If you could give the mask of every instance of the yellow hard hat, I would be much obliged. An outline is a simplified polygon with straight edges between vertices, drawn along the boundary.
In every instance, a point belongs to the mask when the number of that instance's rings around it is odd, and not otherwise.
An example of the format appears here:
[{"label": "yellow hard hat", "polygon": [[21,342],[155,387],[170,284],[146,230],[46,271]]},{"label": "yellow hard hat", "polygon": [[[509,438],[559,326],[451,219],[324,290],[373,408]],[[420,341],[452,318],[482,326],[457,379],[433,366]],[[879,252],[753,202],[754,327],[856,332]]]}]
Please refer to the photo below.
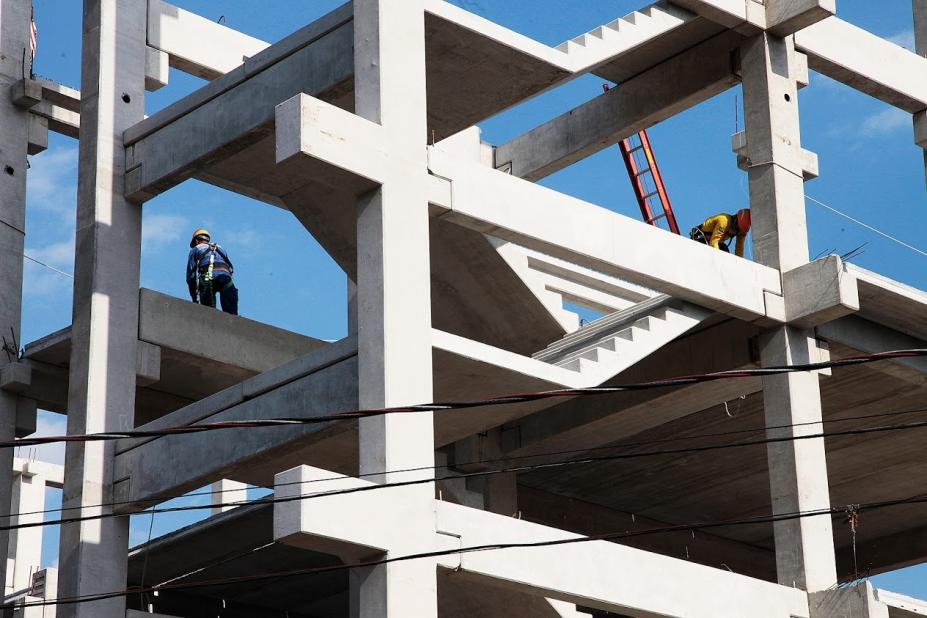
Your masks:
[{"label": "yellow hard hat", "polygon": [[197,245],[197,241],[199,237],[204,237],[207,242],[212,238],[208,230],[204,229],[197,229],[193,234],[190,243],[191,248]]}]

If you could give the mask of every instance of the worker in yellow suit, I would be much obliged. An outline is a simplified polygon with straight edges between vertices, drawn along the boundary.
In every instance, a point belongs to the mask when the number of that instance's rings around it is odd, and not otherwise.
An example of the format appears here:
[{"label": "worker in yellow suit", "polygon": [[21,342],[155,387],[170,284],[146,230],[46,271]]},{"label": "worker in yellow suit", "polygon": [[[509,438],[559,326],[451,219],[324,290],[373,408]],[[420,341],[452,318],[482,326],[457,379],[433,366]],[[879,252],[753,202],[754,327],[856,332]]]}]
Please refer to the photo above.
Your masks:
[{"label": "worker in yellow suit", "polygon": [[741,209],[735,215],[722,213],[713,216],[707,219],[700,225],[692,229],[689,238],[709,245],[714,248],[729,251],[728,243],[731,239],[736,238],[735,254],[739,257],[743,257],[746,237],[751,225],[750,209]]}]

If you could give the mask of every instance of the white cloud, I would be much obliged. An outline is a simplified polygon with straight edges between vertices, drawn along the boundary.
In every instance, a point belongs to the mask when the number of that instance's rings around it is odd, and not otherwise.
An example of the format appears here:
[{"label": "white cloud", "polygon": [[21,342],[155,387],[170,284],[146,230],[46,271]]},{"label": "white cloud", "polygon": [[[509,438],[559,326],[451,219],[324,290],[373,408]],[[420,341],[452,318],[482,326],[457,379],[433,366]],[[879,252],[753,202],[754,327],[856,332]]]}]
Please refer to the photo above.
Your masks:
[{"label": "white cloud", "polygon": [[[178,215],[160,214],[144,215],[142,232],[143,244],[143,250],[149,250],[165,244],[178,243],[185,239],[190,225],[187,218]],[[186,248],[182,242],[181,246]]]},{"label": "white cloud", "polygon": [[[26,298],[70,292],[74,282],[71,278],[28,259],[25,262],[24,284],[23,293]],[[42,246],[25,248],[25,254],[33,259],[65,273],[73,273],[74,253],[74,240],[72,236],[67,240]]]},{"label": "white cloud", "polygon": [[863,121],[860,127],[861,134],[868,137],[878,137],[902,128],[911,126],[911,115],[901,110],[893,107],[885,109],[870,116]]},{"label": "white cloud", "polygon": [[913,51],[915,48],[915,39],[913,30],[905,30],[890,36],[886,37],[887,40],[907,49]]},{"label": "white cloud", "polygon": [[[65,456],[65,446],[62,442],[25,448],[18,448],[15,456],[38,460],[63,465]],[[44,411],[38,411],[37,428],[33,436],[41,436],[62,435],[66,434],[66,416]]]},{"label": "white cloud", "polygon": [[74,239],[72,235],[69,239],[59,242],[37,247],[26,248],[26,252],[33,258],[65,271],[69,272],[73,270],[74,256]]},{"label": "white cloud", "polygon": [[54,212],[72,217],[76,207],[76,192],[78,151],[76,147],[61,147],[48,150],[30,158],[30,167],[27,174],[27,199],[29,205],[38,209]]}]

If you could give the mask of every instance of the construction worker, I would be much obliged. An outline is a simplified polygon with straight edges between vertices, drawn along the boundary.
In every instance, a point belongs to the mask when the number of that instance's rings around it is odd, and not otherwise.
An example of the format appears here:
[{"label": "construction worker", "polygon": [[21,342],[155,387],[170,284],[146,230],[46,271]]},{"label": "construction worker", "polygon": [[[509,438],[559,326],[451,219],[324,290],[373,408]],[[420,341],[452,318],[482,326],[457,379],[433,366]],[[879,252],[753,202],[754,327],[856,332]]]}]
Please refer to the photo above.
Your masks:
[{"label": "construction worker", "polygon": [[736,236],[735,254],[739,257],[743,257],[746,236],[751,226],[751,215],[749,209],[741,209],[735,215],[723,213],[708,218],[700,225],[692,229],[689,237],[698,242],[710,245],[711,247],[729,252],[728,242]]},{"label": "construction worker", "polygon": [[189,291],[192,301],[211,307],[216,308],[216,294],[220,296],[222,311],[234,315],[238,315],[238,291],[232,280],[234,268],[227,254],[218,244],[212,243],[210,233],[204,229],[196,229],[191,239],[186,274]]}]

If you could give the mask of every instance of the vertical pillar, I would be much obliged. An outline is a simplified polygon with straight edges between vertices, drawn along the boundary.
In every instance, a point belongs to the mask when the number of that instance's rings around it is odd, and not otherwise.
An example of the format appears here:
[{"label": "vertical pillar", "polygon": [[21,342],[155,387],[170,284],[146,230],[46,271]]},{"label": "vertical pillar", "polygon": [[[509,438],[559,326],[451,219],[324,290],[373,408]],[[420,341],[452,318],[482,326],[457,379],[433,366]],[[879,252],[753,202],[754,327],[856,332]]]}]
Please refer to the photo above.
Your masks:
[{"label": "vertical pillar", "polygon": [[[359,200],[357,238],[358,250],[357,317],[359,344],[360,407],[394,406],[432,401],[429,232],[427,190],[424,0],[354,0],[356,113],[383,126],[393,153],[392,166],[382,187]],[[436,563],[430,559],[388,564],[352,574],[353,615],[368,617],[437,617]],[[433,422],[431,413],[388,415],[359,421],[359,471],[364,474],[434,465]],[[390,547],[390,556],[407,554],[430,549],[434,532],[434,485],[429,483],[393,491],[395,511],[387,516],[396,523],[396,536]],[[389,481],[412,476],[393,473],[371,478]],[[431,469],[417,474],[430,477]]]},{"label": "vertical pillar", "polygon": [[[915,43],[915,52],[922,57],[927,57],[927,0],[912,0],[913,18],[913,27]],[[913,114],[915,141],[923,150],[923,155],[925,170],[925,178],[927,178],[927,109]]]},{"label": "vertical pillar", "polygon": [[347,318],[347,336],[356,336],[358,328],[357,321],[357,287],[354,281],[350,277],[346,277],[347,281],[347,309],[348,313]]},{"label": "vertical pillar", "polygon": [[[31,584],[32,574],[40,570],[43,530],[41,526],[11,530],[10,534],[8,560],[9,567],[6,578],[6,588],[7,594],[28,588]],[[27,514],[12,518],[13,525],[42,522],[45,499],[45,478],[26,472],[14,473],[15,479],[13,485],[13,506],[10,513],[23,513]]]},{"label": "vertical pillar", "polygon": [[[121,430],[133,427],[136,380],[136,354],[141,227],[141,207],[124,199],[125,152],[122,140],[123,131],[143,118],[147,0],[85,0],[83,7],[83,34],[81,84],[81,114],[73,319],[71,331],[72,348],[69,373],[68,434]],[[129,518],[119,517],[62,525],[60,543],[60,594],[67,597],[123,590],[126,585]],[[113,509],[98,505],[112,502],[114,442],[67,444],[62,503],[64,508],[80,508],[82,515],[107,514]],[[125,599],[117,598],[58,607],[58,618],[125,618]]]},{"label": "vertical pillar", "polygon": [[927,57],[927,0],[912,0],[915,46],[915,52],[921,56]]},{"label": "vertical pillar", "polygon": [[210,485],[212,507],[209,513],[213,516],[233,509],[238,507],[232,506],[217,506],[217,505],[234,502],[243,502],[247,500],[247,492],[248,484],[228,479],[222,479]]},{"label": "vertical pillar", "polygon": [[[21,311],[25,217],[25,201],[29,114],[13,105],[8,94],[0,97],[0,334],[9,344],[9,351],[0,351],[0,369],[16,359],[12,338],[20,342]],[[31,68],[29,57],[29,29],[31,6],[29,0],[0,0],[0,92],[9,93],[12,84],[29,75]],[[0,440],[14,439],[17,402],[17,395],[0,390]],[[0,510],[11,506],[13,449],[0,449],[0,469],[7,472],[0,475]],[[6,555],[8,546],[8,532],[0,530],[0,555]],[[0,577],[6,582],[6,562],[0,559]]]},{"label": "vertical pillar", "polygon": [[[786,272],[808,262],[808,246],[805,215],[797,94],[794,70],[794,49],[791,39],[783,39],[765,33],[747,40],[741,48],[745,115],[748,145],[750,196],[753,224],[753,254],[757,262]],[[817,592],[837,583],[832,528],[829,515],[777,522],[774,526],[778,578],[781,584]],[[768,453],[773,514],[830,508],[824,439],[785,442],[769,445]],[[767,435],[774,437],[819,433],[822,429],[821,401],[817,374],[797,373],[763,378],[766,423],[768,427],[808,423],[799,427],[767,430]],[[810,362],[813,344],[812,333],[789,326],[781,326],[761,336],[761,361],[764,366]]]}]

